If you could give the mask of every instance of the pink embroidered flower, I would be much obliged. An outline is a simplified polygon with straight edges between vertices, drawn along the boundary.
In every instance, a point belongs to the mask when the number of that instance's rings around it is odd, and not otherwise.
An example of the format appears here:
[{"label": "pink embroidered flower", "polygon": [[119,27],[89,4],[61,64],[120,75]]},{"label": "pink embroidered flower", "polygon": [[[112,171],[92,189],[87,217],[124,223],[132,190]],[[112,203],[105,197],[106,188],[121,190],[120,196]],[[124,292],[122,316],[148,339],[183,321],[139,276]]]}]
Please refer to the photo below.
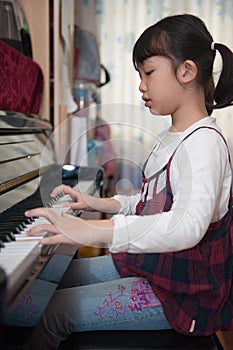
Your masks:
[{"label": "pink embroidered flower", "polygon": [[142,309],[140,301],[140,297],[139,297],[135,294],[133,294],[129,297],[131,302],[130,303],[128,306],[131,310],[131,311],[138,310],[136,311],[141,311]]},{"label": "pink embroidered flower", "polygon": [[137,295],[138,294],[138,290],[136,289],[132,289],[131,294],[134,294],[132,295],[136,294]]},{"label": "pink embroidered flower", "polygon": [[[125,296],[124,292],[126,288],[122,285],[118,285],[118,290],[121,292],[116,295],[114,295],[112,290],[108,290],[106,291],[106,295],[107,295],[103,301],[103,306],[99,307],[98,306],[98,311],[95,311],[95,315],[99,316],[100,320],[104,318],[104,313],[108,312],[110,316],[111,317],[115,317],[126,312],[126,308],[118,301],[119,298],[123,298]],[[127,295],[128,297],[128,292]]]},{"label": "pink embroidered flower", "polygon": [[121,309],[122,307],[121,303],[119,301],[115,301],[114,303],[114,307],[118,309]]},{"label": "pink embroidered flower", "polygon": [[106,307],[108,307],[109,303],[107,299],[106,298],[103,302],[103,306]]},{"label": "pink embroidered flower", "polygon": [[123,292],[125,289],[126,288],[122,285],[118,285],[118,289]]},{"label": "pink embroidered flower", "polygon": [[100,319],[103,319],[105,317],[101,314],[101,310],[99,307],[97,311],[95,311],[95,315],[99,316]]}]

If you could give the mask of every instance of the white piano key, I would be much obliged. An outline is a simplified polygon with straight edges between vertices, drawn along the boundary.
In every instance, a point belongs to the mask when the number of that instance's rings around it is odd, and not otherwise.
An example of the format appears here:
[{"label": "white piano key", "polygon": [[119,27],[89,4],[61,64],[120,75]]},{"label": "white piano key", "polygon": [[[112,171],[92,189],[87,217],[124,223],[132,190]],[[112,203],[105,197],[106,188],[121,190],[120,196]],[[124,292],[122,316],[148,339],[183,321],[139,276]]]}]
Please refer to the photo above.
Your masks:
[{"label": "white piano key", "polygon": [[37,241],[30,241],[26,242],[19,242],[5,243],[5,247],[1,250],[0,259],[0,266],[4,269],[7,279],[7,288],[10,289],[14,288],[15,281],[20,279],[23,274],[25,269],[25,265],[30,266],[36,260],[40,253],[40,247]]},{"label": "white piano key", "polygon": [[[0,267],[5,271],[7,279],[7,289],[13,293],[17,288],[19,284],[21,279],[30,271],[32,267],[36,262],[41,254],[43,248],[40,244],[41,239],[49,233],[45,232],[40,232],[39,234],[32,236],[27,236],[27,231],[31,228],[36,226],[39,224],[49,223],[45,218],[40,217],[35,219],[32,223],[26,225],[26,227],[22,230],[20,234],[15,235],[16,240],[8,243],[4,243],[5,247],[1,249],[0,254]],[[72,201],[69,195],[64,195],[54,202],[50,209],[54,211],[59,215],[63,212],[69,212],[69,207],[64,207],[64,205],[70,201]],[[93,181],[83,181],[74,187],[90,195],[93,191]]]}]

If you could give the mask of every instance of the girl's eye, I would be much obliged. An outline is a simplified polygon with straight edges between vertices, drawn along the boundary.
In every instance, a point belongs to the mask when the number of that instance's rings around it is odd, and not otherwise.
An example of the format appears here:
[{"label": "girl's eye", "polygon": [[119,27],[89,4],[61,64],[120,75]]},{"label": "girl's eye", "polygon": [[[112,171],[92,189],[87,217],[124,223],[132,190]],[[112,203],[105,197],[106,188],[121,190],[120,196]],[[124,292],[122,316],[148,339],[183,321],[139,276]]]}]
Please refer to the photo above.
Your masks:
[{"label": "girl's eye", "polygon": [[153,70],[149,71],[144,73],[148,76],[152,74],[153,72]]}]

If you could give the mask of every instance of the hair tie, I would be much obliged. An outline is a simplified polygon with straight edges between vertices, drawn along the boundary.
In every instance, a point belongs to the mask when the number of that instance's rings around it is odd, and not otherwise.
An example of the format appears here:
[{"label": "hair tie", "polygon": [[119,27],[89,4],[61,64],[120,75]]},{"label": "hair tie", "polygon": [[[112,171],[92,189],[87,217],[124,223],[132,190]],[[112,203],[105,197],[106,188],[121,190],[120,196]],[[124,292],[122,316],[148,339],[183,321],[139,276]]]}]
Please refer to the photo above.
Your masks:
[{"label": "hair tie", "polygon": [[215,43],[214,40],[211,44],[211,50],[213,50],[214,52],[215,48]]}]

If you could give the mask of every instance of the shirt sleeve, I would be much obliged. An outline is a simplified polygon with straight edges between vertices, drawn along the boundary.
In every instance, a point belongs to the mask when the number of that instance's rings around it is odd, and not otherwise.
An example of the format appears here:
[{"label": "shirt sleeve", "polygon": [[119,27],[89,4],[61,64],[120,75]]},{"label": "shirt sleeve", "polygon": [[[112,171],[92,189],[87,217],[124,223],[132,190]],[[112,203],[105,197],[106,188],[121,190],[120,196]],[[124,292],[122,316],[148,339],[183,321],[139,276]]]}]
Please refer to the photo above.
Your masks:
[{"label": "shirt sleeve", "polygon": [[115,253],[119,252],[140,253],[144,252],[148,253],[153,252],[172,252],[190,248],[196,245],[202,238],[206,232],[210,223],[219,219],[228,211],[228,206],[231,182],[231,172],[226,145],[221,137],[216,131],[212,130],[200,129],[183,142],[176,152],[171,164],[170,175],[170,179],[173,196],[173,204],[170,211],[157,214],[144,216],[128,215],[113,215],[114,227],[113,241],[109,248],[111,252]]},{"label": "shirt sleeve", "polygon": [[113,198],[119,202],[121,207],[121,208],[118,214],[131,215],[136,213],[136,207],[140,199],[140,193],[138,193],[136,194],[131,196],[121,195],[115,195]]}]

